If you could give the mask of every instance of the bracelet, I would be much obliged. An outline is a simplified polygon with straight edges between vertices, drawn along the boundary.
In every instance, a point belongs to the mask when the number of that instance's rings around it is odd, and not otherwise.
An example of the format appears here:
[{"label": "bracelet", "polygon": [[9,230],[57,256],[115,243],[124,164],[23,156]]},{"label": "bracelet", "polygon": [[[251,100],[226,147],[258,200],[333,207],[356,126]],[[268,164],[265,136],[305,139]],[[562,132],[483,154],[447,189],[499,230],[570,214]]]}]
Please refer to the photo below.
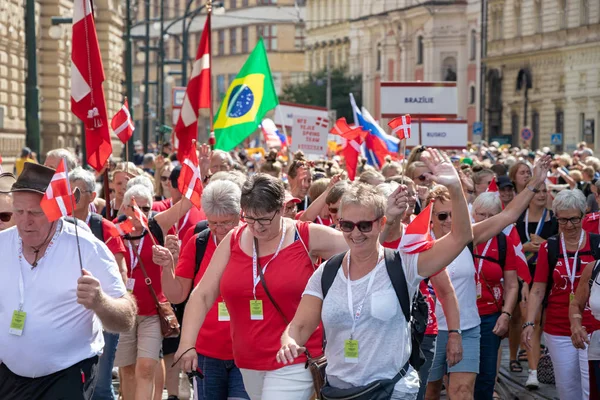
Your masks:
[{"label": "bracelet", "polygon": [[534,193],[536,193],[540,192],[540,190],[530,185],[527,185],[526,188]]},{"label": "bracelet", "polygon": [[529,322],[526,322],[522,325],[522,329],[524,329],[530,326],[533,327],[535,327],[535,323],[533,322],[527,321]]},{"label": "bracelet", "polygon": [[171,368],[172,368],[180,361],[183,356],[184,355],[191,350],[195,350],[195,347],[190,347],[192,348],[189,348],[181,354],[181,356],[172,364]]},{"label": "bracelet", "polygon": [[459,329],[450,329],[452,330],[448,330],[449,335],[451,333],[456,333],[461,336],[462,336],[462,331]]},{"label": "bracelet", "polygon": [[506,311],[502,311],[501,314],[504,314],[508,315],[509,319],[513,318],[512,317],[511,313],[510,313]]}]

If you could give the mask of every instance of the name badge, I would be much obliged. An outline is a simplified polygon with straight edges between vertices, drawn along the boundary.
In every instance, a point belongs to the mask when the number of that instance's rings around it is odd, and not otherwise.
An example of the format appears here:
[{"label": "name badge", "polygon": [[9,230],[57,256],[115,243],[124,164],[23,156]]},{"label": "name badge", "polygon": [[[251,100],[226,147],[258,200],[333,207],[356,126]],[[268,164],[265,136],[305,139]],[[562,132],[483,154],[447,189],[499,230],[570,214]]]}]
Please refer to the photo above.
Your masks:
[{"label": "name badge", "polygon": [[345,340],[344,345],[344,358],[346,363],[350,363],[357,364],[358,362],[359,350],[358,341],[350,339],[349,340]]},{"label": "name badge", "polygon": [[10,326],[9,333],[16,336],[21,336],[23,332],[26,318],[26,312],[15,310],[13,314]]},{"label": "name badge", "polygon": [[263,312],[263,307],[262,300],[250,300],[250,312],[251,320],[262,320],[264,319]]},{"label": "name badge", "polygon": [[218,305],[218,321],[230,321],[230,316],[227,308],[225,302],[219,302]]},{"label": "name badge", "polygon": [[476,289],[476,295],[477,299],[480,299],[482,296],[482,289],[481,282],[477,282]]},{"label": "name badge", "polygon": [[575,296],[575,295],[572,291],[569,296],[569,302],[572,302],[574,300]]},{"label": "name badge", "polygon": [[135,281],[135,279],[133,278],[128,278],[126,284],[126,288],[129,293],[132,293],[134,289]]}]

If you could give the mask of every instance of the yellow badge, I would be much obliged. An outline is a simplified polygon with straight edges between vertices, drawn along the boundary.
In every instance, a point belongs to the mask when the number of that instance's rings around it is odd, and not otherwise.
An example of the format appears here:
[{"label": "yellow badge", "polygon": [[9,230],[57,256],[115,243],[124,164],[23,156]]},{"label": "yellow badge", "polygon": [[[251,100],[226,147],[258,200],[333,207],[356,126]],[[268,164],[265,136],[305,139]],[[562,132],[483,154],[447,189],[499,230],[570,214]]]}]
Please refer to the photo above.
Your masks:
[{"label": "yellow badge", "polygon": [[262,320],[264,319],[263,312],[263,307],[262,300],[250,300],[250,310],[251,320]]},{"label": "yellow badge", "polygon": [[14,310],[10,326],[9,333],[16,336],[21,336],[23,332],[26,318],[26,313],[22,311]]},{"label": "yellow badge", "polygon": [[230,316],[226,305],[225,302],[219,302],[218,305],[218,321],[230,321]]},{"label": "yellow badge", "polygon": [[344,354],[345,362],[348,363],[358,363],[359,348],[358,341],[356,340],[348,339],[350,340],[345,340],[344,345]]}]

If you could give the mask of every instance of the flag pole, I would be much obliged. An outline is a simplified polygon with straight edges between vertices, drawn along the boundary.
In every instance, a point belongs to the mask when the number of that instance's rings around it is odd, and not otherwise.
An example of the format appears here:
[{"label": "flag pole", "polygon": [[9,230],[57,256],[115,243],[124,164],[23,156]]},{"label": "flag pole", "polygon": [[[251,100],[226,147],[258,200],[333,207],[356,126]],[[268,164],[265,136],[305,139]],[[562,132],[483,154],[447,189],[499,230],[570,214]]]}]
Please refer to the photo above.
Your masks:
[{"label": "flag pole", "polygon": [[401,153],[402,159],[402,169],[401,180],[401,184],[404,185],[404,181],[406,165],[407,165],[406,160],[406,138],[402,139],[401,140],[401,147],[402,155]]},{"label": "flag pole", "polygon": [[212,39],[211,26],[212,6],[213,8],[212,0],[207,0],[207,24],[208,34],[207,38],[208,42],[209,66],[209,95],[210,99],[209,104],[210,120],[209,124],[210,128],[209,133],[209,145],[213,151],[216,143],[216,139],[214,133],[214,115],[212,89]]},{"label": "flag pole", "polygon": [[108,170],[110,165],[106,165],[106,168],[104,169],[103,176],[103,187],[105,202],[105,208],[106,212],[105,214],[107,219],[111,220],[111,205],[109,181],[109,174]]},{"label": "flag pole", "polygon": [[74,219],[75,231],[78,255],[79,262],[81,275],[83,276],[83,269],[81,251],[80,247],[80,243],[78,233],[77,218],[75,212],[75,204],[73,198],[74,197],[71,188],[69,177],[68,164],[67,166],[66,158],[63,158],[63,163],[64,163],[66,179],[68,191],[70,194],[70,199],[73,212],[72,215]]}]

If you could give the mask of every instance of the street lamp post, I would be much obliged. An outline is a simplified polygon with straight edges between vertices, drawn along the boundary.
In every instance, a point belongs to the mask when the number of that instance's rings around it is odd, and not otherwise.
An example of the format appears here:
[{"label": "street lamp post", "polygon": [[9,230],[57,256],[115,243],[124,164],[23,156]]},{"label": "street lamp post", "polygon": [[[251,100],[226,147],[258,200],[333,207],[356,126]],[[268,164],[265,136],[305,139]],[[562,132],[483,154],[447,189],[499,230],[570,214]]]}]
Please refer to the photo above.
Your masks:
[{"label": "street lamp post", "polygon": [[26,0],[25,27],[25,31],[26,35],[25,39],[27,56],[26,98],[26,145],[33,151],[40,155],[40,134],[39,111],[39,89],[37,79],[37,55],[35,13],[35,0]]},{"label": "street lamp post", "polygon": [[[129,111],[132,121],[134,121],[133,92],[133,54],[131,32],[132,25],[131,16],[131,0],[126,0],[125,41],[125,78],[126,90],[129,107]],[[134,154],[134,147],[131,142],[130,145],[126,147],[127,154],[125,159],[133,160]],[[133,141],[133,137],[129,141]]]},{"label": "street lamp post", "polygon": [[145,46],[144,81],[145,87],[143,103],[143,125],[142,140],[144,148],[144,152],[148,151],[149,139],[149,87],[148,83],[149,77],[149,65],[150,43],[150,1],[146,0],[144,3],[145,33],[144,42]]}]

